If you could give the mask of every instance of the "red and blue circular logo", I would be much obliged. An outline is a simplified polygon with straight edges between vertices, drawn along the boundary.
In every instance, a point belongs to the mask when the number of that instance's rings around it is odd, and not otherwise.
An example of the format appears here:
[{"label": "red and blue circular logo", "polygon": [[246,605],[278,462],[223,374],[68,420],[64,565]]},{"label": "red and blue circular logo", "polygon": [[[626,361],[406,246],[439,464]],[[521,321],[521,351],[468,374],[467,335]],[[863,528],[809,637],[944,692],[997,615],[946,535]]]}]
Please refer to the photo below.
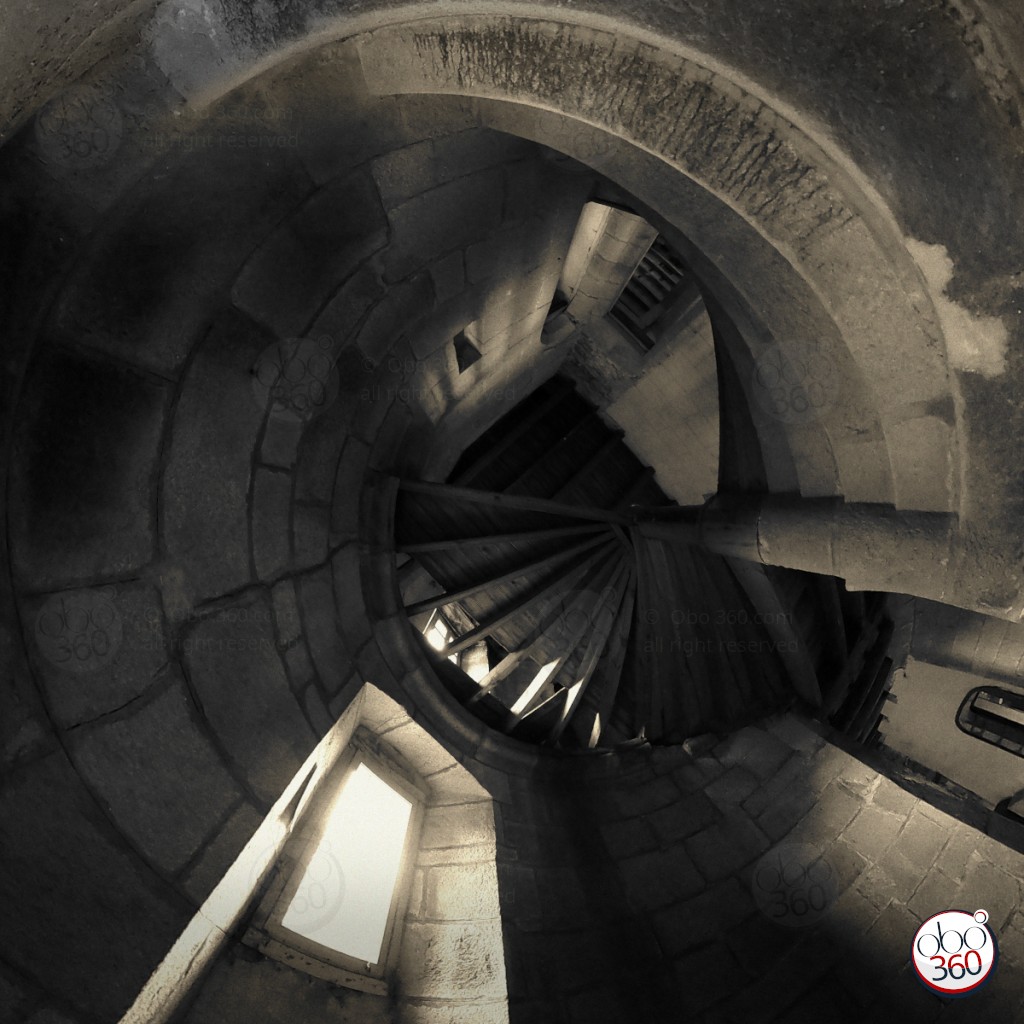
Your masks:
[{"label": "red and blue circular logo", "polygon": [[918,978],[925,987],[942,997],[961,997],[973,994],[990,978],[998,960],[997,938],[987,924],[990,915],[980,908],[973,914],[959,910],[949,910],[932,916],[923,923],[915,935],[912,948],[912,962]]}]

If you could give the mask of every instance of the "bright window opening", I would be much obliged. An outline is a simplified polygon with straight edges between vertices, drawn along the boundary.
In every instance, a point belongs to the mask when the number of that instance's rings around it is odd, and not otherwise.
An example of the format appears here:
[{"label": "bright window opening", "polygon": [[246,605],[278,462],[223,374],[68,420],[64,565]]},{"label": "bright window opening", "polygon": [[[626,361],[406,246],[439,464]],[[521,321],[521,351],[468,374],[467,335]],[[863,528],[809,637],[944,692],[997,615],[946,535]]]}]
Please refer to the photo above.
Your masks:
[{"label": "bright window opening", "polygon": [[[360,762],[348,778],[328,813],[324,830],[281,921],[282,927],[331,950],[373,965],[379,962],[401,864],[413,804],[372,771],[365,762]],[[343,892],[336,913],[328,915],[309,914],[328,899],[332,876],[336,876]]]}]

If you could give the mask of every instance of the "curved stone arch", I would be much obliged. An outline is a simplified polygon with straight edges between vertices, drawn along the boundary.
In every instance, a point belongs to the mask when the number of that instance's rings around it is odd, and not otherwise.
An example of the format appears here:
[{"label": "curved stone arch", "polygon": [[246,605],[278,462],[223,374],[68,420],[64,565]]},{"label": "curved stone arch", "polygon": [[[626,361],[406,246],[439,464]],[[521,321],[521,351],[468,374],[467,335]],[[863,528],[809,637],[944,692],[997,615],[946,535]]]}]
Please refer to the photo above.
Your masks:
[{"label": "curved stone arch", "polygon": [[[950,383],[936,319],[920,275],[889,215],[858,181],[807,134],[763,100],[718,71],[639,41],[564,23],[466,18],[456,24],[425,21],[372,33],[362,45],[363,66],[372,90],[380,92],[450,92],[506,101],[507,113],[494,124],[562,150],[607,174],[675,224],[745,297],[784,348],[794,332],[828,340],[829,354],[839,366],[844,392],[817,431],[786,429],[805,494],[839,493],[911,507],[948,509],[956,504],[951,423],[924,410],[951,407]],[[653,160],[638,173],[635,150],[647,152],[670,173],[655,181]],[[928,439],[927,445],[909,443],[907,424],[913,420]],[[680,171],[690,186],[687,211],[679,207]],[[927,446],[939,459],[923,473],[918,462]],[[759,270],[774,294],[759,293],[752,278]],[[732,251],[724,251],[723,224],[729,218]],[[599,132],[611,132],[619,141],[602,143]],[[567,132],[567,117],[579,127]]]},{"label": "curved stone arch", "polygon": [[[948,370],[944,341],[933,297],[891,213],[855,165],[815,127],[735,72],[686,46],[601,15],[552,11],[527,5],[503,6],[501,13],[473,4],[444,19],[420,5],[359,15],[332,11],[298,31],[276,27],[280,39],[222,32],[220,60],[181,88],[194,104],[204,106],[243,82],[334,41],[358,42],[371,91],[383,94],[426,93],[472,96],[485,108],[482,122],[550,144],[613,178],[677,226],[758,314],[761,330],[784,347],[811,337],[823,343],[838,369],[842,387],[834,406],[816,425],[758,424],[769,449],[782,443],[794,453],[801,494],[842,494],[850,500],[893,503],[898,507],[949,511],[961,507],[960,399]],[[487,100],[505,108],[505,117],[486,114]],[[641,174],[636,169],[638,153],[652,157]],[[654,164],[662,165],[663,181],[650,181]],[[748,360],[762,354],[748,337]]]}]

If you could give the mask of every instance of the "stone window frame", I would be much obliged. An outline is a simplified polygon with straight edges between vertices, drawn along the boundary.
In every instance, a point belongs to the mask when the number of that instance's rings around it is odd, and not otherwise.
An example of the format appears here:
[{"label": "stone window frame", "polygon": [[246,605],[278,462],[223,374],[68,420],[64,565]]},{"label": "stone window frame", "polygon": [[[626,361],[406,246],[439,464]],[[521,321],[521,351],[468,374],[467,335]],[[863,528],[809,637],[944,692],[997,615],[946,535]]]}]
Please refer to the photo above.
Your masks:
[{"label": "stone window frame", "polygon": [[[258,903],[245,935],[245,941],[267,956],[319,978],[348,988],[385,995],[398,967],[406,913],[409,903],[426,806],[430,799],[430,787],[400,753],[363,725],[358,726],[315,798],[308,815],[319,823],[291,838],[281,852],[275,875]],[[363,762],[387,784],[412,802],[399,874],[394,887],[378,964],[368,964],[283,928],[282,919],[322,835],[322,820],[329,805],[347,778]]]}]

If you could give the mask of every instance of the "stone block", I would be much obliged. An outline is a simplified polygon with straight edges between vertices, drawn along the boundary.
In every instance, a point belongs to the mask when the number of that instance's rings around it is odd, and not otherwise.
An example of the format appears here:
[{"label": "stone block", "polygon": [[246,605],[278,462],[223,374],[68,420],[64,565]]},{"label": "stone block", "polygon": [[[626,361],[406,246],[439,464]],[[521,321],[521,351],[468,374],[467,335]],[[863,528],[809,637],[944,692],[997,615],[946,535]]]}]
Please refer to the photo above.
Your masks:
[{"label": "stone block", "polygon": [[927,872],[948,840],[948,831],[915,809],[911,814],[895,843],[894,849],[905,856],[918,867],[922,876]]},{"label": "stone block", "polygon": [[303,691],[316,674],[305,641],[303,640],[287,649],[284,653],[284,658],[293,691],[299,693]]},{"label": "stone block", "polygon": [[331,512],[331,537],[355,536],[358,530],[359,514],[359,503],[368,462],[370,449],[368,444],[354,437],[349,437],[346,441],[337,465],[337,470],[334,482]]},{"label": "stone block", "polygon": [[639,912],[649,912],[694,896],[704,890],[706,883],[686,851],[681,846],[665,850],[660,850],[642,854],[623,860],[620,866],[627,896],[632,907]]},{"label": "stone block", "polygon": [[371,178],[361,170],[323,186],[296,209],[249,259],[235,283],[232,294],[235,304],[283,338],[304,333],[336,286],[387,243],[386,221]]},{"label": "stone block", "polygon": [[330,512],[325,507],[296,503],[292,509],[292,563],[295,570],[302,571],[325,564],[328,557],[330,521]]},{"label": "stone block", "polygon": [[[907,905],[910,911],[922,921],[941,911],[961,907],[960,885],[934,867],[922,880]],[[971,908],[971,913],[976,908]]]},{"label": "stone block", "polygon": [[742,803],[760,784],[758,777],[742,766],[733,766],[723,775],[707,786],[705,791],[707,795],[717,806],[728,806]]},{"label": "stone block", "polygon": [[886,906],[892,899],[907,903],[924,878],[916,866],[900,854],[890,850],[880,861],[866,870],[857,882],[857,889],[880,908]]},{"label": "stone block", "polygon": [[464,291],[466,278],[463,252],[456,251],[443,258],[436,261],[430,266],[430,272],[433,282],[435,295],[439,303],[446,303]]},{"label": "stone block", "polygon": [[770,845],[768,838],[741,812],[730,812],[723,817],[722,822],[711,826],[686,840],[686,849],[703,876],[710,881],[718,881],[738,872],[766,851]]},{"label": "stone block", "polygon": [[284,580],[274,585],[271,592],[274,618],[279,644],[282,647],[292,644],[301,634],[301,625],[294,583],[290,580]]},{"label": "stone block", "polygon": [[303,433],[294,472],[296,500],[326,504],[330,502],[340,452],[345,439],[343,425],[338,422],[338,417],[326,413],[311,420]]},{"label": "stone block", "polygon": [[688,1014],[702,1011],[726,998],[735,989],[738,970],[730,951],[724,943],[713,943],[703,948],[686,953],[675,960],[671,969],[678,991],[685,993],[684,1002]]},{"label": "stone block", "polygon": [[616,860],[632,856],[638,853],[655,849],[659,845],[659,841],[648,821],[642,817],[616,822],[602,823],[600,827],[601,835],[612,858]]},{"label": "stone block", "polygon": [[[327,693],[332,694],[345,682],[341,672],[347,672],[350,665],[350,653],[355,647],[344,630],[351,627],[346,615],[346,608],[336,605],[335,600],[341,593],[341,589],[332,584],[331,569],[324,568],[300,577],[296,582],[305,638],[314,664]],[[368,630],[364,620],[359,620],[362,628]]]},{"label": "stone block", "polygon": [[853,795],[837,783],[833,783],[821,792],[814,806],[802,820],[795,832],[802,840],[814,843],[827,843],[832,841],[846,829],[864,806],[864,801]]},{"label": "stone block", "polygon": [[428,869],[426,876],[425,897],[425,916],[435,920],[454,921],[481,921],[499,918],[499,907],[496,872],[493,863],[434,866]]},{"label": "stone block", "polygon": [[307,719],[318,737],[325,735],[335,724],[337,718],[329,710],[315,682],[311,682],[300,694],[300,702]]},{"label": "stone block", "polygon": [[904,823],[904,819],[879,807],[875,803],[864,807],[842,833],[843,839],[864,856],[873,861],[879,860],[894,842]]},{"label": "stone block", "polygon": [[400,970],[406,995],[411,998],[449,999],[488,998],[499,1000],[505,996],[501,923],[496,921],[451,924],[410,922],[406,927],[402,944]]},{"label": "stone block", "polygon": [[686,951],[700,947],[717,940],[748,917],[755,909],[750,889],[735,878],[728,878],[693,897],[654,915],[653,923],[659,942],[668,958],[673,958]]},{"label": "stone block", "polygon": [[788,759],[772,777],[743,801],[743,808],[754,817],[758,816],[778,802],[787,798],[796,792],[807,793],[816,798],[816,790],[809,784],[808,775],[811,768],[811,762],[801,755],[795,754]]},{"label": "stone block", "polygon": [[109,217],[87,259],[81,261],[57,313],[57,330],[64,336],[167,377],[176,377],[205,325],[211,306],[217,303],[240,264],[312,187],[287,148],[261,149],[259,164],[253,161],[252,152],[209,145],[200,159],[174,159],[165,163],[159,177],[151,180],[148,201],[122,204],[115,219]]},{"label": "stone block", "polygon": [[618,819],[638,817],[669,806],[680,800],[681,792],[670,775],[634,784],[629,788],[615,788],[609,794],[609,816]]},{"label": "stone block", "polygon": [[483,129],[474,128],[457,134],[437,137],[395,150],[372,162],[373,174],[385,206],[390,209],[415,196],[443,184],[520,157],[529,151],[529,143],[511,136]]},{"label": "stone block", "polygon": [[384,297],[374,304],[361,322],[354,337],[360,351],[370,362],[382,378],[385,373],[392,373],[393,379],[388,382],[393,390],[408,385],[416,367],[407,365],[404,359],[396,363],[388,358],[399,340],[409,334],[413,325],[434,307],[433,283],[427,272],[417,272],[390,287]]},{"label": "stone block", "polygon": [[66,729],[123,706],[147,690],[170,656],[159,593],[149,584],[134,582],[25,598],[21,609],[31,637],[30,649],[37,679],[41,682],[55,720]]},{"label": "stone block", "polygon": [[793,715],[782,715],[776,718],[767,719],[763,724],[765,729],[795,751],[808,757],[820,751],[825,741],[810,726],[806,725]]},{"label": "stone block", "polygon": [[49,590],[100,577],[129,575],[152,560],[154,549],[154,476],[172,389],[121,366],[43,344],[30,368],[22,390],[14,430],[14,459],[11,470],[8,524],[15,577],[34,590]]},{"label": "stone block", "polygon": [[489,801],[477,801],[472,803],[429,807],[425,814],[420,845],[421,849],[438,849],[488,843],[493,844],[495,837],[494,814]]},{"label": "stone block", "polygon": [[786,792],[771,803],[756,819],[757,826],[773,841],[781,839],[799,826],[809,815],[813,814],[817,800],[814,792],[796,788]]},{"label": "stone block", "polygon": [[71,741],[72,756],[80,772],[108,808],[118,824],[159,870],[172,874],[187,863],[228,810],[243,794],[227,770],[207,733],[199,724],[182,680],[174,677],[168,688],[141,706],[132,705],[132,714],[105,719],[89,727],[76,730]]},{"label": "stone block", "polygon": [[234,809],[199,854],[185,876],[182,887],[189,897],[198,906],[203,903],[223,877],[264,819],[248,802]]},{"label": "stone block", "polygon": [[650,813],[648,819],[660,842],[667,844],[678,842],[698,832],[720,819],[720,812],[710,798],[700,791],[679,798],[674,802]]},{"label": "stone block", "polygon": [[288,537],[292,482],[290,474],[262,468],[256,468],[252,504],[252,546],[257,575],[262,580],[273,580],[286,570],[290,563]]},{"label": "stone block", "polygon": [[918,803],[918,799],[884,776],[880,776],[878,785],[872,797],[872,801],[875,806],[898,815],[903,818],[907,817],[914,806]]},{"label": "stone block", "polygon": [[741,765],[762,780],[770,779],[791,756],[792,751],[789,746],[773,735],[755,726],[748,726],[728,736],[714,751],[715,757],[726,767]]},{"label": "stone block", "polygon": [[0,958],[30,978],[45,964],[47,988],[52,997],[69,1006],[87,1006],[99,1019],[118,1020],[187,923],[189,913],[171,889],[155,886],[152,872],[98,814],[96,803],[61,752],[40,759],[9,777],[0,793],[0,841],[8,869],[0,873],[0,903],[4,908],[4,927],[0,931]]},{"label": "stone block", "polygon": [[497,227],[500,222],[504,185],[500,168],[479,172],[420,194],[389,211],[394,251],[390,256],[390,274],[395,281],[455,249],[462,249]]},{"label": "stone block", "polygon": [[978,849],[982,841],[982,836],[975,830],[964,824],[958,824],[949,836],[945,845],[936,860],[936,867],[952,878],[958,880],[962,879],[972,854]]},{"label": "stone block", "polygon": [[[411,721],[380,734],[383,739],[405,757],[420,775],[428,777],[435,773],[451,767],[456,764],[455,757],[420,726]],[[479,823],[479,806],[475,805],[477,809],[466,814]],[[442,818],[447,816],[442,809]]]},{"label": "stone block", "polygon": [[[372,308],[386,296],[387,288],[382,277],[382,272],[376,260],[370,260],[361,265],[335,290],[318,315],[309,333],[315,337],[329,337],[339,355],[354,342],[358,327]],[[365,366],[362,358],[355,362],[339,359],[336,365],[339,375],[339,390],[342,395],[353,395],[368,382],[362,374],[373,366]]]},{"label": "stone block", "polygon": [[186,376],[174,418],[163,487],[162,521],[169,569],[165,576],[174,581],[173,594],[164,593],[168,615],[174,619],[171,604],[186,613],[200,600],[235,591],[250,581],[247,501],[255,441],[265,412],[252,387],[252,369],[263,349],[274,341],[250,320],[238,313],[224,314],[209,331]]},{"label": "stone block", "polygon": [[192,684],[206,717],[226,751],[241,766],[258,797],[269,804],[279,796],[313,746],[316,739],[291,690],[281,660],[272,623],[270,602],[264,597],[238,600],[198,623],[186,639],[185,661]]},{"label": "stone block", "polygon": [[298,447],[303,433],[301,421],[289,421],[282,417],[268,417],[260,450],[260,460],[267,465],[287,469],[293,466],[296,461]]}]

